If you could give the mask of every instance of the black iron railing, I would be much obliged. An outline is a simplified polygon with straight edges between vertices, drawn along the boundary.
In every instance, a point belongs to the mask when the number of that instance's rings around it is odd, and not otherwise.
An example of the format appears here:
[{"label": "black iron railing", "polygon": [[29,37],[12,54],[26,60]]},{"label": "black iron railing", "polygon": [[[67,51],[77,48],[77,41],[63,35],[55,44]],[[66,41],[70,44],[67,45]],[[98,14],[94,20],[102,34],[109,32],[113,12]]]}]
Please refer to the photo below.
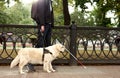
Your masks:
[{"label": "black iron railing", "polygon": [[[55,26],[52,30],[52,34],[51,43],[54,44],[55,39],[58,39],[61,43],[65,45],[67,49],[69,49],[71,53],[84,63],[94,64],[98,63],[103,64],[111,63],[109,64],[120,64],[120,28],[112,28],[94,27],[78,27],[74,24],[73,24],[69,26]],[[0,63],[10,63],[15,56],[16,56],[18,51],[20,48],[29,47],[34,47],[37,41],[37,26],[29,25],[0,25],[0,43],[1,41],[0,48]],[[65,53],[61,53],[57,60],[54,61],[54,63],[64,63],[74,65],[78,64],[77,63],[77,61],[67,52],[63,52]]]}]

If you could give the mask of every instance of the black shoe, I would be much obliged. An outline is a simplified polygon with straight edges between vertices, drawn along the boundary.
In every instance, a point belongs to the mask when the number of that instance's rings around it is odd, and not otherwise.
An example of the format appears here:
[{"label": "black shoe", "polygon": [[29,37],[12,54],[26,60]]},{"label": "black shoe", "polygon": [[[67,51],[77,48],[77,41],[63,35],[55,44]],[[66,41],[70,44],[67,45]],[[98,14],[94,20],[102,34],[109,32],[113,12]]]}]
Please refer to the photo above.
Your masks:
[{"label": "black shoe", "polygon": [[32,72],[36,72],[36,70],[34,69],[30,70],[29,68],[28,73]]},{"label": "black shoe", "polygon": [[29,63],[27,64],[28,70],[28,72],[35,72],[37,70],[35,70],[33,65]]}]

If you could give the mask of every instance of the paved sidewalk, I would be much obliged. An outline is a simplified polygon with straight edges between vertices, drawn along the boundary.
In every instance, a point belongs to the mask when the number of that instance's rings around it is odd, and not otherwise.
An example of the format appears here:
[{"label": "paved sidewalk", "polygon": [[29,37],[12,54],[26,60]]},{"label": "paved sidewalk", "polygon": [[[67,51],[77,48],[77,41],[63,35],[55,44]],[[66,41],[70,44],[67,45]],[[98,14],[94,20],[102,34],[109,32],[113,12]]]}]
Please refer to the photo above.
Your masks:
[{"label": "paved sidewalk", "polygon": [[87,69],[85,69],[80,66],[53,66],[55,67],[57,71],[54,73],[47,73],[42,70],[42,66],[36,66],[35,68],[37,71],[33,73],[27,73],[23,75],[20,75],[18,72],[18,67],[16,67],[12,69],[9,68],[9,66],[0,66],[0,78],[120,78],[120,65],[107,65],[105,66],[87,66]]}]

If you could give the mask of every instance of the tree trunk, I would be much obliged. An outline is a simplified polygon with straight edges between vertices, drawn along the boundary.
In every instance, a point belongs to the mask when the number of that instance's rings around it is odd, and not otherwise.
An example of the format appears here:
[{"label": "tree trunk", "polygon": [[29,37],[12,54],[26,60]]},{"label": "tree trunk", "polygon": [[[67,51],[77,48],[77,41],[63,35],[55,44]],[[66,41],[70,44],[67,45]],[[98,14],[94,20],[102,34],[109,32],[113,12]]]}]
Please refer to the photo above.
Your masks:
[{"label": "tree trunk", "polygon": [[118,23],[117,27],[120,27],[120,15],[118,15]]},{"label": "tree trunk", "polygon": [[64,21],[64,25],[70,25],[70,16],[68,8],[68,0],[63,0],[63,9]]}]

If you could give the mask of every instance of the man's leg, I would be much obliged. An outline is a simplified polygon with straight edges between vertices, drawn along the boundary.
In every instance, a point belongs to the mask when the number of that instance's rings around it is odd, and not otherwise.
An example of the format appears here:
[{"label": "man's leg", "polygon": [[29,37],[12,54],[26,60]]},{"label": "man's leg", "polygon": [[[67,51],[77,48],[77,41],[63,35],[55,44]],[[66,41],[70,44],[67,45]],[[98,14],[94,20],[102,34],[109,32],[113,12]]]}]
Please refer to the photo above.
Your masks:
[{"label": "man's leg", "polygon": [[45,47],[51,46],[51,26],[49,24],[46,26],[45,37]]},{"label": "man's leg", "polygon": [[28,72],[35,72],[34,66],[30,63],[27,64],[28,70]]},{"label": "man's leg", "polygon": [[35,46],[35,48],[38,48],[43,47],[44,42],[42,41],[44,41],[43,38],[43,34],[40,32],[38,32],[38,38],[37,42]]}]

